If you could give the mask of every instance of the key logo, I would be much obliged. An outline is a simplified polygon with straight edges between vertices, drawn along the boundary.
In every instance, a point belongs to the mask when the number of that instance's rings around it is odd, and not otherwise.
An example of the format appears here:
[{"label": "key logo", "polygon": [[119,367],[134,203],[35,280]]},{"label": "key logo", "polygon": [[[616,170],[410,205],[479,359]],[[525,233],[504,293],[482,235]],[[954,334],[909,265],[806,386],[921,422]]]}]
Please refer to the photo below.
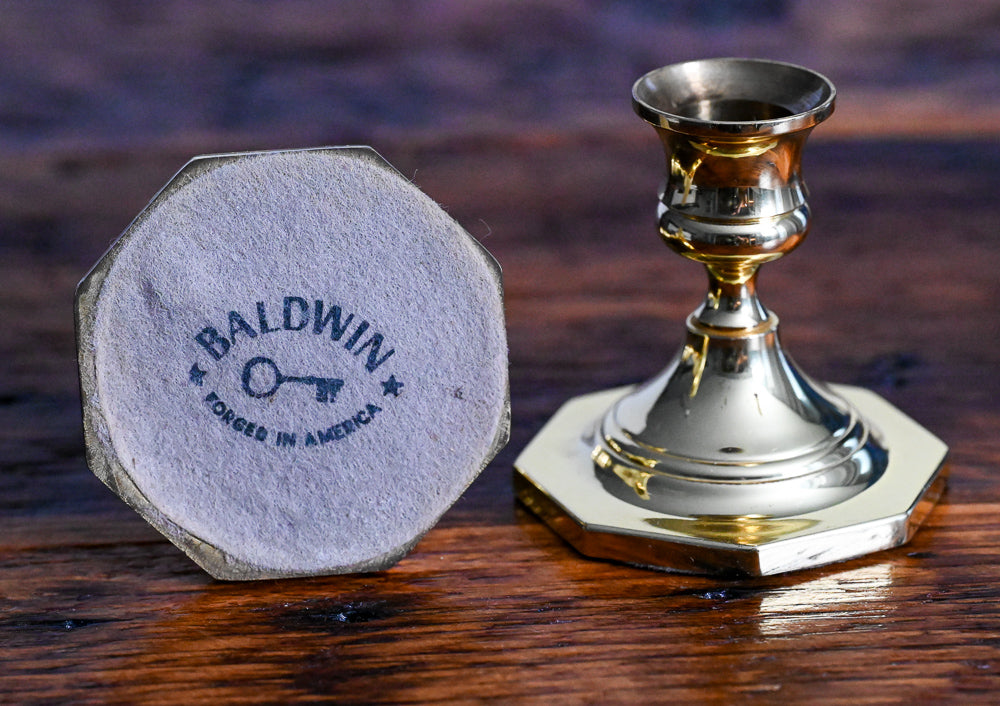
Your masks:
[{"label": "key logo", "polygon": [[[283,384],[291,382],[315,386],[315,398],[318,403],[331,403],[335,401],[337,394],[344,384],[342,379],[311,376],[306,377],[283,375],[274,361],[267,357],[259,356],[251,359],[244,366],[242,376],[242,389],[248,395],[255,398],[266,398],[272,396]],[[262,367],[264,379],[270,381],[264,383],[262,387],[254,388],[254,383],[260,384]]]},{"label": "key logo", "polygon": [[[364,430],[377,419],[387,401],[401,397],[406,384],[391,371],[397,353],[383,332],[377,330],[370,321],[322,300],[292,296],[283,298],[280,307],[256,301],[256,317],[247,317],[235,309],[227,312],[227,326],[206,325],[192,335],[197,358],[187,372],[188,386],[203,389],[202,403],[222,424],[252,441],[284,449],[327,445]],[[317,342],[326,347],[313,370],[284,370],[274,358],[259,353],[261,338],[273,335],[301,335],[303,344],[314,348]],[[315,402],[316,415],[293,429],[279,429],[262,418],[276,418],[274,405],[289,399],[302,400],[306,394]],[[342,399],[347,377],[353,372],[367,390],[365,400]],[[339,369],[330,371],[331,359]]]}]

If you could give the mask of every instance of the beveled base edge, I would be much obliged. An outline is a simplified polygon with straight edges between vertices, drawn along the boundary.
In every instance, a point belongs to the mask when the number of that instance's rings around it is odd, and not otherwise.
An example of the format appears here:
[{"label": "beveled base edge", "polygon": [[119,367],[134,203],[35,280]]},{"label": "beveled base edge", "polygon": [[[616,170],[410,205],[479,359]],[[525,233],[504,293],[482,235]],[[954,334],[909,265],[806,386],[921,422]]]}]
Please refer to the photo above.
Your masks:
[{"label": "beveled base edge", "polygon": [[864,491],[836,505],[801,515],[771,518],[706,516],[690,517],[663,514],[619,499],[606,492],[594,473],[588,437],[612,403],[633,388],[619,388],[573,398],[558,411],[515,461],[515,488],[519,499],[576,549],[587,556],[677,572],[707,574],[765,576],[818,566],[902,545],[910,539],[944,490],[946,446],[943,442],[878,395],[860,387],[829,386],[855,406],[879,433],[889,453],[889,465],[880,479]]}]

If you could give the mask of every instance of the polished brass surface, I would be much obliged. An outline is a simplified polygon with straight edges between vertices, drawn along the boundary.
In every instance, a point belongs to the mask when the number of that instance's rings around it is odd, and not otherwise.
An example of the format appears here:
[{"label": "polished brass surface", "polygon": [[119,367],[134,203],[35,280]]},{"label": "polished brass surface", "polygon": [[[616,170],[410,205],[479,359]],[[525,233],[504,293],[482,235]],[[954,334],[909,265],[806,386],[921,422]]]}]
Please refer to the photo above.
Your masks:
[{"label": "polished brass surface", "polygon": [[[577,397],[567,402],[523,451],[516,462],[515,484],[519,499],[584,555],[643,566],[695,573],[750,575],[769,575],[834,562],[897,546],[909,540],[943,490],[946,445],[878,395],[857,387],[831,386],[831,390],[866,418],[878,420],[888,462],[878,481],[836,504],[790,515],[720,514],[698,512],[698,504],[709,504],[723,485],[690,483],[676,493],[690,501],[691,510],[668,513],[610,492],[607,481],[592,472],[592,430],[598,425],[609,406],[633,392],[635,388],[619,388]],[[770,492],[768,482],[743,484],[748,494]],[[640,497],[630,486],[628,492]]]},{"label": "polished brass surface", "polygon": [[934,498],[946,447],[936,438],[879,397],[858,389],[820,385],[798,370],[781,348],[777,317],[760,302],[756,288],[757,269],[798,247],[808,231],[810,214],[800,170],[801,153],[810,130],[833,112],[835,89],[825,77],[800,67],[765,60],[717,59],[667,66],[643,76],[632,89],[635,111],[655,128],[666,152],[667,171],[658,209],[659,234],[673,251],[706,267],[709,281],[707,297],[688,319],[685,344],[662,373],[637,388],[590,395],[569,402],[516,461],[519,497],[584,554],[679,570],[772,573],[825,563],[904,543],[919,524],[921,508]]}]

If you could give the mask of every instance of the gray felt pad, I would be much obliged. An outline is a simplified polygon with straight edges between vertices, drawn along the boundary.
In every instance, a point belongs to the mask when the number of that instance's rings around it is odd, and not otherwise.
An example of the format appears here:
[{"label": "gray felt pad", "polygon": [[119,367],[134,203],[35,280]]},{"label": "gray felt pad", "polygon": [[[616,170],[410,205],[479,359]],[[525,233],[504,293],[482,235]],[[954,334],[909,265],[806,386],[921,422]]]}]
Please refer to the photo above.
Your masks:
[{"label": "gray felt pad", "polygon": [[506,440],[509,424],[505,335],[498,268],[494,260],[438,206],[365,147],[220,156],[193,160],[154,200],[82,284],[78,296],[81,371],[89,461],[97,474],[148,520],[216,577],[240,579],[371,570],[394,564],[438,520]]}]

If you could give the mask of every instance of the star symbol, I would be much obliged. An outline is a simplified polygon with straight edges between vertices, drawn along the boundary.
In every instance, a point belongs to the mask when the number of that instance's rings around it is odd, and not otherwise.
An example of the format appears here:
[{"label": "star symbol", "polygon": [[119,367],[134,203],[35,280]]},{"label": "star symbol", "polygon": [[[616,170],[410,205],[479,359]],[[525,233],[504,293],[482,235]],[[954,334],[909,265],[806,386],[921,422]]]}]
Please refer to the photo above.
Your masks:
[{"label": "star symbol", "polygon": [[203,377],[206,375],[207,371],[201,370],[196,363],[191,368],[189,372],[189,381],[198,386],[203,386]]},{"label": "star symbol", "polygon": [[400,393],[400,389],[404,386],[404,382],[397,381],[394,375],[390,375],[389,379],[381,383],[383,388],[383,396],[387,396],[391,393],[394,397],[398,397]]}]

